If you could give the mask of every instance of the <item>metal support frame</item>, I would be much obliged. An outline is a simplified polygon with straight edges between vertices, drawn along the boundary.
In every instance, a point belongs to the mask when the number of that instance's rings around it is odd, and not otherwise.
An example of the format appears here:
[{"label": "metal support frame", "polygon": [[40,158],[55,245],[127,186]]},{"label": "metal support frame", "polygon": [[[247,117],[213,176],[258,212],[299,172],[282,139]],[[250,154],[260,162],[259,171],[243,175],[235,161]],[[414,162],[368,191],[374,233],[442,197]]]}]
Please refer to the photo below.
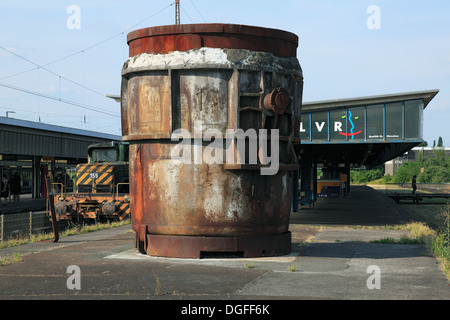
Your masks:
[{"label": "metal support frame", "polygon": [[151,256],[189,258],[203,258],[219,256],[254,257],[275,256],[279,256],[291,253],[291,234],[289,231],[284,233],[272,235],[238,236],[181,236],[167,235],[147,234],[147,254]]}]

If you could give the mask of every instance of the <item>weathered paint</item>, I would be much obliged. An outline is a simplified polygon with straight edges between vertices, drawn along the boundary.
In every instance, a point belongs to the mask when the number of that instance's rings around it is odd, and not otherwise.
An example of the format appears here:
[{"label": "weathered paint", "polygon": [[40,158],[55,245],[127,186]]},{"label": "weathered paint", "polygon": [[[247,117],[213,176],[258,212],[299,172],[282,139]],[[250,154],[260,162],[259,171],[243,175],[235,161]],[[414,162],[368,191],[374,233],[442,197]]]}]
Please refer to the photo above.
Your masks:
[{"label": "weathered paint", "polygon": [[[142,210],[131,210],[143,215],[139,217],[140,223],[146,224],[149,232],[157,234],[200,235],[204,236],[245,234],[250,235],[269,233],[280,233],[288,231],[290,202],[286,201],[290,199],[291,178],[289,171],[283,171],[273,176],[261,176],[258,171],[235,172],[224,170],[222,165],[186,165],[179,161],[167,159],[167,155],[159,153],[164,149],[158,144],[145,143],[131,146],[130,155],[141,155],[142,168],[136,169],[133,165],[131,179],[131,185],[142,185],[142,190],[136,190],[138,194],[145,195],[142,205]],[[134,203],[134,190],[131,190],[132,198]]]},{"label": "weathered paint", "polygon": [[[122,71],[122,139],[130,142],[130,186],[132,221],[136,236],[136,244],[140,251],[152,255],[200,257],[202,252],[238,251],[248,256],[285,254],[290,251],[289,219],[291,202],[292,171],[298,168],[295,146],[299,141],[299,130],[302,86],[303,80],[301,68],[295,56],[298,38],[293,34],[278,30],[241,26],[214,24],[210,25],[168,26],[138,30],[129,34],[130,56]],[[239,142],[233,138],[215,151],[223,155],[234,154],[233,161],[229,163],[206,164],[204,154],[210,142],[201,138],[206,130],[215,129],[226,138],[229,130],[267,129],[271,140],[270,129],[278,129],[280,134],[280,169],[275,175],[260,175],[261,163],[249,163],[249,142],[246,143],[246,163],[237,162],[242,156],[236,149]],[[192,162],[186,163],[172,157],[172,152],[178,144],[170,139],[174,130],[184,129],[192,135],[200,133],[199,141],[193,135],[187,145],[192,155]],[[263,99],[269,95],[269,103],[265,104]]]},{"label": "weathered paint", "polygon": [[294,34],[285,31],[267,28],[230,24],[195,24],[191,25],[171,25],[140,29],[129,33],[127,39],[130,57],[144,52],[154,54],[164,54],[175,51],[186,51],[192,49],[198,49],[202,47],[219,48],[226,48],[245,49],[254,51],[269,52],[277,56],[286,57],[295,57],[298,43],[298,37]]}]

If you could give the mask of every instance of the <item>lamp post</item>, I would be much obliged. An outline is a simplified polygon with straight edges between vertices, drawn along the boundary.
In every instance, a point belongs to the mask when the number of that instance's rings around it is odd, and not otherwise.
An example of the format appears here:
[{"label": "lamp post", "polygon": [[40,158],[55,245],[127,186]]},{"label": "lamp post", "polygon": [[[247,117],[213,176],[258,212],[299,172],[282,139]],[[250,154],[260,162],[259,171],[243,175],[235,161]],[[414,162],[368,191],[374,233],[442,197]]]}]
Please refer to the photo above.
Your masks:
[{"label": "lamp post", "polygon": [[10,113],[17,113],[14,111],[6,111],[6,118],[8,118]]}]

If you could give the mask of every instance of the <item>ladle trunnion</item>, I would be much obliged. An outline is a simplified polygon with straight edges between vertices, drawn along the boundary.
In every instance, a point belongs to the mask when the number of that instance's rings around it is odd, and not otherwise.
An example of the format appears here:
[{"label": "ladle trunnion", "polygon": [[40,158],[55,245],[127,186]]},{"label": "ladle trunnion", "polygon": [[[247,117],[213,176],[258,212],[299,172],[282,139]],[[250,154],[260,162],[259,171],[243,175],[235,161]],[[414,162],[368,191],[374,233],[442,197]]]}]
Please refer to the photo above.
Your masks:
[{"label": "ladle trunnion", "polygon": [[197,258],[220,255],[248,257],[283,255],[291,252],[291,235],[289,231],[293,171],[298,169],[297,153],[303,82],[302,70],[296,57],[298,37],[290,32],[250,26],[223,24],[196,24],[153,27],[133,31],[128,36],[130,55],[122,70],[121,108],[122,112],[122,138],[130,143],[130,187],[132,226],[136,234],[136,245],[140,252],[155,256]]}]

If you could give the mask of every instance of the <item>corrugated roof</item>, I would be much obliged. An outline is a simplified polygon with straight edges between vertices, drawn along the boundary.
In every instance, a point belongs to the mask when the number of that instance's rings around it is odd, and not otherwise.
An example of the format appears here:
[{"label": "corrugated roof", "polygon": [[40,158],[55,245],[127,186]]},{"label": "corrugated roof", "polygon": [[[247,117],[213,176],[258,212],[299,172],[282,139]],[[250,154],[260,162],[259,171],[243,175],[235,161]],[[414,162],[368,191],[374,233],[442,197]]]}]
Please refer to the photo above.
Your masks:
[{"label": "corrugated roof", "polygon": [[98,138],[119,141],[121,140],[121,136],[104,133],[67,127],[48,124],[43,123],[17,119],[4,117],[0,116],[0,124],[20,127],[29,128],[47,131],[54,132],[69,134],[81,136],[85,136]]},{"label": "corrugated roof", "polygon": [[345,107],[360,106],[402,101],[418,99],[424,99],[424,109],[428,104],[436,95],[439,91],[439,89],[431,89],[433,90],[416,91],[400,93],[369,96],[337,99],[319,101],[307,102],[302,102],[302,111],[306,112],[324,110]]}]

